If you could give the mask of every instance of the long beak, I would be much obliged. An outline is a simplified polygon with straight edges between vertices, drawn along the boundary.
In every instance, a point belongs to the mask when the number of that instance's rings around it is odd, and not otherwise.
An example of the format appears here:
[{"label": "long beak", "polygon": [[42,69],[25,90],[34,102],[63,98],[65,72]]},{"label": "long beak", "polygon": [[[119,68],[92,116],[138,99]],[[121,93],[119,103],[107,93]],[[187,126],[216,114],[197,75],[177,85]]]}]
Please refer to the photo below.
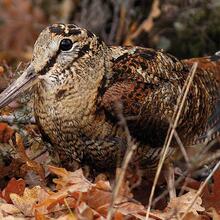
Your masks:
[{"label": "long beak", "polygon": [[29,65],[28,67],[20,77],[7,88],[0,94],[0,108],[4,107],[5,106],[15,99],[17,96],[32,86],[37,83],[37,75],[32,65]]}]

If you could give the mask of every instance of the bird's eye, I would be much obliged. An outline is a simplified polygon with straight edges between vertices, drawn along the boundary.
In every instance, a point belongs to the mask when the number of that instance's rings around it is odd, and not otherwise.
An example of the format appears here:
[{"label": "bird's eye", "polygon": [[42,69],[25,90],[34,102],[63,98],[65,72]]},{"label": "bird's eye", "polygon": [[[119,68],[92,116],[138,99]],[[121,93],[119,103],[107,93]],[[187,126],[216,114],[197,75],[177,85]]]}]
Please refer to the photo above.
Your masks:
[{"label": "bird's eye", "polygon": [[68,51],[72,48],[73,42],[69,39],[63,39],[62,41],[61,39],[60,46],[60,50],[64,51]]}]

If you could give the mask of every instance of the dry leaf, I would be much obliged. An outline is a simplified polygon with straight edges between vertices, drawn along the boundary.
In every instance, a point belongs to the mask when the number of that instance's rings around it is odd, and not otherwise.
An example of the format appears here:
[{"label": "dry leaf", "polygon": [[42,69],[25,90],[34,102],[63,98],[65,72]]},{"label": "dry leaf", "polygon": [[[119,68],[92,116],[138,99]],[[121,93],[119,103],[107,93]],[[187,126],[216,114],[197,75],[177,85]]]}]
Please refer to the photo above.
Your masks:
[{"label": "dry leaf", "polygon": [[[34,216],[35,212],[36,204],[37,204],[49,196],[49,193],[39,186],[37,186],[31,189],[25,188],[23,195],[24,196],[20,196],[14,193],[10,194],[10,197],[14,205],[26,216]],[[42,213],[48,213],[47,207],[37,207],[38,211],[39,211]]]},{"label": "dry leaf", "polygon": [[15,216],[19,214],[21,214],[21,212],[15,205],[11,204],[6,204],[2,203],[4,204],[0,204],[0,212],[5,214],[5,216],[7,212],[7,215],[11,215]]},{"label": "dry leaf", "polygon": [[185,216],[183,220],[204,220],[203,216],[192,214],[194,213],[188,213],[186,216],[186,218]]},{"label": "dry leaf", "polygon": [[35,210],[35,215],[34,216],[36,220],[49,220],[49,218],[48,218],[43,214],[37,210]]},{"label": "dry leaf", "polygon": [[210,214],[208,215],[212,217],[212,220],[220,220],[220,216],[217,211],[213,208],[210,208],[207,213]]},{"label": "dry leaf", "polygon": [[[173,198],[168,204],[167,209],[173,210],[177,210],[178,213],[185,213],[195,197],[196,193],[192,191],[189,192],[179,197]],[[198,197],[192,207],[190,211],[191,212],[195,215],[198,215],[198,211],[200,212],[205,210],[204,207],[200,206],[202,205],[202,201],[201,197]]]},{"label": "dry leaf", "polygon": [[84,192],[88,191],[88,190],[92,184],[91,182],[90,182],[84,177],[82,169],[77,170],[74,172],[69,172],[65,169],[52,166],[48,166],[48,169],[53,173],[59,176],[59,178],[53,180],[56,185],[57,189],[62,189],[66,186],[74,185],[74,188],[72,188],[72,192],[77,192],[75,191]]},{"label": "dry leaf", "polygon": [[95,215],[99,217],[101,217],[101,215],[97,213],[92,209],[84,202],[81,202],[79,206],[76,209],[76,213],[78,217],[78,219],[84,219],[93,220]]},{"label": "dry leaf", "polygon": [[5,187],[1,193],[0,197],[2,197],[7,203],[11,203],[10,194],[12,193],[16,193],[18,195],[22,195],[25,189],[25,183],[23,179],[19,179],[17,180],[14,178],[12,178],[8,183],[6,187]]},{"label": "dry leaf", "polygon": [[205,189],[202,196],[203,201],[203,205],[204,205],[206,209],[213,207],[220,215],[220,170],[217,170],[214,174],[213,179],[214,177],[214,183],[210,191],[208,187],[208,185]]},{"label": "dry leaf", "polygon": [[88,205],[90,207],[95,210],[103,216],[106,216],[108,211],[109,206],[112,198],[112,194],[111,189],[109,182],[100,180],[101,181],[98,181],[96,185],[91,188],[87,194],[85,194],[83,199]]},{"label": "dry leaf", "polygon": [[[67,214],[63,216],[62,216],[56,219],[59,220],[78,220],[78,218],[77,218],[71,214]],[[86,218],[86,220],[87,220],[87,219]]]},{"label": "dry leaf", "polygon": [[9,127],[7,123],[0,123],[0,143],[8,143],[12,136],[13,136],[14,132],[14,130],[10,127]]},{"label": "dry leaf", "polygon": [[[51,166],[48,166],[49,170],[54,173],[58,175],[59,177],[58,179],[54,179],[54,182],[57,184],[56,187],[58,190],[58,192],[54,193],[43,200],[35,207],[47,207],[51,208],[58,204],[64,204],[64,199],[70,196],[78,198],[80,197],[81,193],[86,192],[90,189],[93,184],[86,179],[83,175],[83,173],[81,169],[77,170],[74,172],[69,172],[65,169]],[[74,206],[75,204],[76,203],[71,204]]]},{"label": "dry leaf", "polygon": [[[157,211],[153,212],[153,215],[161,219],[164,219],[175,220],[183,214],[188,210],[188,208],[194,199],[196,194],[196,192],[192,191],[189,192],[179,197],[173,198],[168,204],[168,205],[164,211]],[[201,206],[202,202],[202,198],[198,197],[190,210],[187,215],[187,216],[196,216],[195,219],[196,220],[197,220],[197,216],[199,220],[200,218],[198,212],[202,212],[206,210]],[[185,220],[189,219],[185,217],[184,220]]]},{"label": "dry leaf", "polygon": [[33,160],[32,160],[27,156],[23,142],[23,140],[21,136],[17,133],[16,134],[16,141],[18,153],[20,157],[24,162],[26,166],[24,169],[29,170],[31,170],[35,172],[40,176],[43,181],[45,180],[45,173],[44,169],[40,164]]}]

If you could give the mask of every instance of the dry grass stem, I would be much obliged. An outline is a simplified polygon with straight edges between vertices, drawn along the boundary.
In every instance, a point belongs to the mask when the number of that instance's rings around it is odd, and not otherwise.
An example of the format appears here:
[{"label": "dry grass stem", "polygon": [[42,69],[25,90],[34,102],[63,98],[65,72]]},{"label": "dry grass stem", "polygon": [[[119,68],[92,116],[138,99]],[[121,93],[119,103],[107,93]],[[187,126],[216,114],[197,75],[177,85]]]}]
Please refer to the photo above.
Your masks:
[{"label": "dry grass stem", "polygon": [[148,204],[147,212],[146,217],[145,219],[148,220],[151,206],[152,203],[155,190],[161,171],[163,165],[169,149],[170,144],[174,134],[174,132],[177,126],[183,107],[184,104],[189,90],[195,74],[198,64],[199,63],[194,63],[187,78],[182,90],[182,92],[178,101],[177,106],[174,112],[175,119],[173,125],[174,126],[170,125],[170,127],[168,130],[167,136],[163,147],[161,153],[160,161],[159,162],[155,176],[149,199]]},{"label": "dry grass stem", "polygon": [[69,205],[66,199],[65,197],[64,202],[69,212],[70,216],[74,219],[76,219],[76,218]]},{"label": "dry grass stem", "polygon": [[174,137],[175,137],[179,147],[180,147],[181,152],[186,162],[187,166],[187,167],[191,167],[192,165],[188,156],[185,148],[177,132],[176,133],[176,129],[174,132]]},{"label": "dry grass stem", "polygon": [[111,220],[113,216],[115,209],[114,210],[115,203],[119,193],[121,186],[123,182],[126,170],[131,159],[135,150],[136,150],[137,146],[137,145],[133,143],[129,130],[127,124],[126,120],[123,115],[122,111],[122,107],[119,103],[118,106],[118,116],[120,125],[124,128],[126,136],[127,142],[127,149],[122,163],[121,170],[120,174],[116,176],[115,184],[113,190],[111,204],[110,204],[107,216],[107,220]]}]

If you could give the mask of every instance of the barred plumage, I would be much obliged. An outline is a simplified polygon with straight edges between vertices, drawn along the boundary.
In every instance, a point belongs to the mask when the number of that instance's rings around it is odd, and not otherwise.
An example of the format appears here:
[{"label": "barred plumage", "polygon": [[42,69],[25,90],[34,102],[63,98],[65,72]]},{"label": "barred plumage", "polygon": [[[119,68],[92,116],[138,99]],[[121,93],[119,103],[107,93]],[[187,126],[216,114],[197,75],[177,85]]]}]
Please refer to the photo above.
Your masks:
[{"label": "barred plumage", "polygon": [[[108,46],[99,38],[92,33],[75,25],[55,24],[43,30],[35,44],[32,62],[21,78],[5,91],[0,97],[0,107],[5,105],[22,91],[29,87],[29,83],[35,84],[35,103],[34,107],[36,119],[44,138],[52,143],[53,151],[59,155],[62,165],[68,167],[72,166],[72,161],[81,164],[86,164],[100,170],[111,169],[115,167],[118,158],[122,158],[126,149],[126,135],[122,127],[117,123],[118,119],[116,107],[118,103],[122,104],[124,117],[126,118],[131,135],[138,143],[138,148],[134,160],[139,161],[140,165],[147,168],[155,165],[159,157],[159,153],[164,141],[171,117],[172,118],[177,101],[194,60],[185,60],[181,61],[161,50],[156,50],[138,47],[124,47]],[[200,59],[195,61],[199,61],[199,65],[188,95],[178,124],[177,131],[184,145],[190,145],[197,141],[209,131],[209,118],[215,113],[218,96],[218,81],[215,75],[220,69],[205,68]],[[210,61],[210,66],[219,64],[219,58],[212,62],[210,58],[204,58]],[[174,152],[177,144],[173,139],[170,152]]]}]

